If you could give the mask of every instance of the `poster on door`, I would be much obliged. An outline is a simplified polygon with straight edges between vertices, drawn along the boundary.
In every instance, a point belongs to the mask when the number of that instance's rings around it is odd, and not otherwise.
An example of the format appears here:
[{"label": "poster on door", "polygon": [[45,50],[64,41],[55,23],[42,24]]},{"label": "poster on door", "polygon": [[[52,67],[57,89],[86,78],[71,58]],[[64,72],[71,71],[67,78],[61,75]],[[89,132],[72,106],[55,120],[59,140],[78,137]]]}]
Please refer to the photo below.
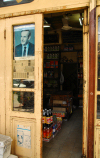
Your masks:
[{"label": "poster on door", "polygon": [[21,147],[30,149],[31,147],[31,131],[30,126],[26,126],[28,127],[21,125],[17,125],[17,145]]},{"label": "poster on door", "polygon": [[12,50],[14,50],[13,54],[14,52],[13,56],[14,60],[34,60],[35,58],[35,24],[24,24],[26,25],[22,25],[14,26],[13,28],[14,36],[13,43],[14,49]]}]

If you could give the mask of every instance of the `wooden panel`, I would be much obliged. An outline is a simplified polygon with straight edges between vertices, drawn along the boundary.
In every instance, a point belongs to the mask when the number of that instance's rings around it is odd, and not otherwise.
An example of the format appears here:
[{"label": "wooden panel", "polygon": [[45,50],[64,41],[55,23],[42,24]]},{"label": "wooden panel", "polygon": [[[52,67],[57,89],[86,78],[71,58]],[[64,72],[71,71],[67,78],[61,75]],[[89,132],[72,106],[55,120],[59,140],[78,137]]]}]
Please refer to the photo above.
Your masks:
[{"label": "wooden panel", "polygon": [[4,36],[5,24],[5,20],[0,20],[0,27],[1,25],[0,30],[0,119],[1,117],[0,121],[1,119],[0,124],[1,124],[0,127],[1,125],[0,131],[1,129],[0,133],[5,134],[5,72],[6,74],[5,69],[5,41]]},{"label": "wooden panel", "polygon": [[[17,155],[18,155],[19,158],[23,156],[28,157],[35,157],[35,148],[34,148],[36,140],[36,119],[28,119],[22,118],[10,117],[11,127],[11,136],[13,140],[12,148],[12,152]],[[18,137],[18,136],[22,136],[23,137]],[[27,134],[31,133],[30,134],[30,135]],[[15,146],[16,148],[13,147]],[[20,128],[21,127],[23,128]]]},{"label": "wooden panel", "polygon": [[95,147],[96,151],[95,149],[95,157],[98,158],[100,157],[100,127],[97,127],[96,130],[96,134]]},{"label": "wooden panel", "polygon": [[89,28],[89,98],[88,113],[88,136],[87,157],[89,158],[93,158],[94,150],[93,146],[94,142],[94,107],[95,91],[95,46],[96,36],[95,38],[96,34],[96,8],[94,8],[90,13],[89,17],[90,15],[89,23],[90,21]]},{"label": "wooden panel", "polygon": [[23,15],[38,13],[45,12],[43,13],[54,11],[65,10],[77,8],[81,9],[80,8],[89,6],[89,0],[81,0],[81,3],[80,0],[72,0],[68,1],[64,0],[63,1],[59,0],[54,0],[56,1],[51,0],[47,2],[46,0],[34,0],[33,2],[26,4],[22,4],[15,6],[0,8],[0,12],[1,18],[16,16]]}]

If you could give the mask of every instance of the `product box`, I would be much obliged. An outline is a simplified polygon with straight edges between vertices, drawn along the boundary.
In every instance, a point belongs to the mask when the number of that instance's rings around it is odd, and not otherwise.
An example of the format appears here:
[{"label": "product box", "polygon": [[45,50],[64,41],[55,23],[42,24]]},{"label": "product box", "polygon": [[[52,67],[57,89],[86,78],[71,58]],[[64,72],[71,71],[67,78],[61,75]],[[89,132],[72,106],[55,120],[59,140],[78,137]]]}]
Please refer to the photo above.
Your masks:
[{"label": "product box", "polygon": [[54,61],[50,61],[50,66],[51,68],[55,68],[55,62]]},{"label": "product box", "polygon": [[46,68],[50,68],[50,62],[46,62]]},{"label": "product box", "polygon": [[53,107],[53,111],[59,111],[66,112],[66,108],[57,107]]},{"label": "product box", "polygon": [[55,61],[55,68],[58,68],[58,61]]},{"label": "product box", "polygon": [[17,158],[19,157],[11,154],[10,155],[8,158]]},{"label": "product box", "polygon": [[11,137],[4,135],[0,134],[0,158],[6,158],[10,155],[11,149],[11,143],[12,141]]}]

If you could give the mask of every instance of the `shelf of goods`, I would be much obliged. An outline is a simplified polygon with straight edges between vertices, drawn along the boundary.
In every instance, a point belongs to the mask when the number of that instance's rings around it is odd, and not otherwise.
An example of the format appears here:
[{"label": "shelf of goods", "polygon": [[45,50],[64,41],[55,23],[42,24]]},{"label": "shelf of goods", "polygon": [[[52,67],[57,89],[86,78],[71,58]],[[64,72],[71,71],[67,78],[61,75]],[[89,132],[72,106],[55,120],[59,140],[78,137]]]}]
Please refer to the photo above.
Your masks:
[{"label": "shelf of goods", "polygon": [[72,112],[72,105],[73,99],[72,98],[73,96],[72,91],[58,91],[60,92],[56,92],[56,94],[51,94],[50,99],[50,107],[53,107],[53,109],[56,108],[55,110],[58,111],[62,110],[61,111],[65,110],[66,113],[67,111],[67,115],[70,115]]},{"label": "shelf of goods", "polygon": [[59,60],[60,56],[59,45],[55,45],[51,46],[47,45],[49,46],[45,46],[44,49],[44,77],[43,75],[44,79],[43,85],[44,87],[44,93],[48,91],[50,94],[53,88],[54,91],[55,89],[58,90],[59,88]]},{"label": "shelf of goods", "polygon": [[81,106],[82,106],[83,102],[83,51],[79,51],[78,54],[78,105]]}]

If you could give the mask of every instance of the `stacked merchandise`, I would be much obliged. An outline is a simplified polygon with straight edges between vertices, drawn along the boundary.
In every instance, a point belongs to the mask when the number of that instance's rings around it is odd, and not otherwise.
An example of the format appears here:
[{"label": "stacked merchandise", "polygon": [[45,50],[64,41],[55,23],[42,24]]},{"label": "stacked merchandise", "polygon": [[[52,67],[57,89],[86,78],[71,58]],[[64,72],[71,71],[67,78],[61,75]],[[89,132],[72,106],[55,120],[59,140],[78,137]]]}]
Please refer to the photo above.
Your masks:
[{"label": "stacked merchandise", "polygon": [[50,141],[52,137],[52,132],[53,134],[52,129],[53,122],[53,118],[52,114],[51,109],[47,109],[49,110],[46,109],[44,110],[43,111],[43,120],[42,118],[43,126],[43,140],[49,142]]},{"label": "stacked merchandise", "polygon": [[43,126],[43,141],[49,142],[52,138],[54,138],[58,131],[60,131],[61,127],[62,119],[61,117],[56,117],[56,115],[52,115],[52,113],[51,109],[46,110],[48,109],[43,109],[43,120],[42,118]]}]

